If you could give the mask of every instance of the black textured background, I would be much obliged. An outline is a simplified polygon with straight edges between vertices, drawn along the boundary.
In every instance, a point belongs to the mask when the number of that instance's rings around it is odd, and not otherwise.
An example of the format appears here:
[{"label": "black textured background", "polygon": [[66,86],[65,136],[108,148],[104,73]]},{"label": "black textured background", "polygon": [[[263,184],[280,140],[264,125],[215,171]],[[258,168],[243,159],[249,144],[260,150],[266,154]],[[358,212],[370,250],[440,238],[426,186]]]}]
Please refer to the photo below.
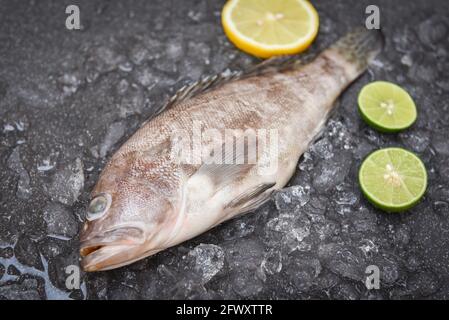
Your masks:
[{"label": "black textured background", "polygon": [[[320,33],[312,48],[318,52],[354,26],[364,23],[366,5],[377,4],[381,10],[381,24],[387,40],[386,48],[367,73],[343,94],[322,138],[302,157],[298,170],[287,189],[254,213],[227,223],[195,239],[127,267],[103,273],[82,274],[82,289],[70,292],[65,289],[65,266],[78,263],[77,237],[88,195],[109,155],[178,88],[202,75],[213,74],[228,68],[236,71],[257,61],[235,49],[224,36],[220,22],[221,1],[152,1],[17,1],[1,0],[0,8],[0,299],[72,299],[241,298],[397,299],[412,298],[449,298],[449,143],[448,57],[449,43],[449,1],[359,1],[313,1],[321,18]],[[361,196],[357,183],[356,174],[362,158],[374,149],[391,145],[407,147],[420,155],[429,171],[429,188],[424,200],[409,213],[386,214],[372,208]],[[381,134],[370,129],[361,120],[356,109],[357,92],[369,81],[382,79],[396,82],[408,90],[415,100],[419,111],[418,122],[409,130],[396,135]],[[80,5],[82,31],[68,31],[65,27],[65,7],[69,4]],[[381,289],[368,291],[364,286],[365,268],[372,264],[379,266],[381,273]]]}]

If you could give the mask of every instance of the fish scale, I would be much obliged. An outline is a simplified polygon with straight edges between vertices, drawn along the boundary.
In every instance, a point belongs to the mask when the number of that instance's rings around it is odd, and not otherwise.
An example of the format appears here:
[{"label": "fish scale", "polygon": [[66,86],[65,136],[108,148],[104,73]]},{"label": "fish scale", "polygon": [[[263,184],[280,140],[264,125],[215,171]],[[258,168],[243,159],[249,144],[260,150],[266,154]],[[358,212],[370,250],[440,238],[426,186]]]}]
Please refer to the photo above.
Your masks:
[{"label": "fish scale", "polygon": [[[171,100],[162,112],[142,126],[113,156],[103,171],[92,193],[92,198],[104,203],[99,212],[87,213],[96,216],[86,223],[80,236],[82,265],[86,271],[108,270],[128,264],[190,239],[229,219],[255,209],[267,200],[273,192],[285,186],[295,171],[299,158],[323,127],[335,101],[348,85],[364,72],[368,64],[382,48],[383,40],[379,32],[360,29],[349,34],[307,63],[299,63],[298,57],[276,58],[262,63],[251,72],[211,77],[183,89]],[[188,141],[187,148],[200,162],[176,161],[172,153],[178,140]],[[200,148],[194,148],[196,135],[202,136],[207,129],[214,129],[216,134],[201,142]],[[259,134],[260,129],[272,130],[267,143]],[[225,163],[207,162],[207,155],[220,157]],[[249,152],[257,150],[256,161],[250,162]],[[272,171],[266,171],[265,165],[275,163]],[[239,129],[227,137],[229,129]],[[243,149],[234,148],[240,142]]]}]

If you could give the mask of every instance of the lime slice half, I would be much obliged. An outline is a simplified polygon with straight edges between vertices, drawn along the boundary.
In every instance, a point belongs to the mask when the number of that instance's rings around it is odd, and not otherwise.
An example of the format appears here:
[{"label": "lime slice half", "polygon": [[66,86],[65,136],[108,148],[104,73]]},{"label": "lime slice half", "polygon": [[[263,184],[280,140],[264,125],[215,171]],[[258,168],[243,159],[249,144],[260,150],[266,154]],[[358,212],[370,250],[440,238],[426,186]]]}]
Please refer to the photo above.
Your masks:
[{"label": "lime slice half", "polygon": [[396,132],[410,127],[415,121],[417,117],[417,110],[414,102],[408,93],[403,89],[395,84],[383,81],[375,81],[363,87],[358,97],[359,110],[364,120],[370,125],[376,129],[383,132]]},{"label": "lime slice half", "polygon": [[390,212],[397,212],[406,210],[412,207],[422,198],[427,186],[427,173],[424,165],[420,159],[414,154],[406,150],[399,148],[384,148],[376,151],[370,154],[363,162],[360,168],[359,175],[359,182],[362,190],[367,199],[375,206],[383,210]]}]

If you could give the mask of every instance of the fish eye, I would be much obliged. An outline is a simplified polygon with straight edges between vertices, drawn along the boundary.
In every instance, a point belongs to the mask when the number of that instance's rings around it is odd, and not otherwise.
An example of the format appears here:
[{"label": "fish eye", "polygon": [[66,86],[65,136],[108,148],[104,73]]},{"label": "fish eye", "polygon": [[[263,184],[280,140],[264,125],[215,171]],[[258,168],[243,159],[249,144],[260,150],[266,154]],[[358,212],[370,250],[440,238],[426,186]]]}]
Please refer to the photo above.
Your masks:
[{"label": "fish eye", "polygon": [[103,193],[96,196],[91,200],[87,209],[87,214],[86,218],[90,221],[95,220],[100,218],[106,213],[109,208],[111,204],[111,197],[109,194]]}]

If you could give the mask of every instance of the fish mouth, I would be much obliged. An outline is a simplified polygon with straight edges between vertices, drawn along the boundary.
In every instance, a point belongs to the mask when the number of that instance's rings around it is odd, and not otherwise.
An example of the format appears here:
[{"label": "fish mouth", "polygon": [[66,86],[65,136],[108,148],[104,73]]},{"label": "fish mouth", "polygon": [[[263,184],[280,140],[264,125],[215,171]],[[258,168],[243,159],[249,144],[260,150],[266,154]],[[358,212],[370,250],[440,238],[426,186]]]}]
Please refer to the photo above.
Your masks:
[{"label": "fish mouth", "polygon": [[96,236],[81,241],[80,246],[81,266],[86,272],[107,270],[120,267],[131,263],[140,258],[140,254],[143,250],[144,239],[142,230],[132,227],[130,228],[122,228],[108,231]]},{"label": "fish mouth", "polygon": [[82,257],[81,266],[85,272],[102,271],[114,269],[131,263],[140,258],[136,255],[140,251],[138,246],[126,245],[97,245],[99,246],[83,247],[79,250]]}]

